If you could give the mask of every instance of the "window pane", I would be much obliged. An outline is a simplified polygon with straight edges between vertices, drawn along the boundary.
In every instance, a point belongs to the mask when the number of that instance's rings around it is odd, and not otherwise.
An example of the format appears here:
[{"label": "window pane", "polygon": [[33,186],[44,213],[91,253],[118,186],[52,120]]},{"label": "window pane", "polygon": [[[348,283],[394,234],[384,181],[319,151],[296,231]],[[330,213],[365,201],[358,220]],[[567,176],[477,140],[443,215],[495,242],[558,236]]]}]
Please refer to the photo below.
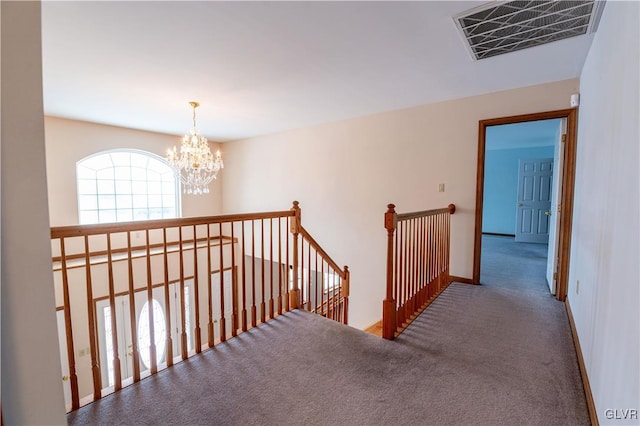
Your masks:
[{"label": "window pane", "polygon": [[131,156],[131,166],[134,168],[138,168],[144,170],[146,170],[148,162],[149,162],[149,157],[145,155],[137,153],[132,153]]},{"label": "window pane", "polygon": [[175,179],[178,178],[178,177],[175,171],[171,170],[170,174],[169,172],[162,174],[162,181],[166,183],[176,184],[175,183]]},{"label": "window pane", "polygon": [[174,207],[175,203],[175,196],[173,195],[163,195],[162,199],[162,203],[163,207]]},{"label": "window pane", "polygon": [[118,208],[117,213],[117,221],[120,222],[132,221],[133,219],[133,211],[130,209],[124,209]]},{"label": "window pane", "polygon": [[133,210],[134,220],[147,220],[149,219],[148,215],[148,211],[145,207],[144,209],[135,209]]},{"label": "window pane", "polygon": [[131,176],[132,180],[145,181],[147,180],[147,176],[146,169],[134,167],[132,167],[131,172]]},{"label": "window pane", "polygon": [[161,176],[159,173],[149,170],[147,170],[147,181],[152,182],[161,182]]},{"label": "window pane", "polygon": [[98,170],[112,167],[113,164],[109,155],[96,155],[82,161],[82,166],[90,168],[94,170]]},{"label": "window pane", "polygon": [[175,181],[171,180],[173,181],[167,182],[163,182],[162,185],[162,193],[165,194],[174,194],[176,188]]},{"label": "window pane", "polygon": [[77,170],[77,178],[82,179],[94,179],[96,178],[96,174],[95,170],[92,169],[84,166],[78,165]]},{"label": "window pane", "polygon": [[147,195],[133,195],[133,207],[136,208],[147,208]]},{"label": "window pane", "polygon": [[113,180],[98,180],[97,183],[97,190],[99,194],[113,194],[115,193],[114,182]]},{"label": "window pane", "polygon": [[162,213],[163,213],[162,209],[160,208],[149,208],[149,219],[153,220],[156,219],[162,219],[163,217]]},{"label": "window pane", "polygon": [[132,192],[132,186],[131,181],[127,180],[116,180],[115,183],[115,190],[117,194],[131,194]]},{"label": "window pane", "polygon": [[149,181],[148,184],[148,193],[151,194],[161,194],[162,192],[162,186],[161,182],[157,181]]},{"label": "window pane", "polygon": [[114,166],[129,166],[131,162],[130,161],[131,154],[128,152],[112,152],[110,155],[111,158]]},{"label": "window pane", "polygon": [[100,223],[111,223],[116,222],[116,211],[114,210],[100,210],[99,213],[99,219]]},{"label": "window pane", "polygon": [[114,172],[113,168],[109,168],[105,169],[101,169],[96,172],[97,179],[109,180],[113,180],[114,178]]},{"label": "window pane", "polygon": [[149,195],[148,198],[148,204],[149,208],[160,207],[162,207],[162,196],[160,195]]},{"label": "window pane", "polygon": [[97,191],[96,184],[96,180],[78,179],[78,190],[79,194],[95,194]]},{"label": "window pane", "polygon": [[145,194],[146,196],[147,190],[147,183],[144,181],[133,181],[132,184],[132,193],[135,194]]},{"label": "window pane", "polygon": [[116,203],[117,209],[129,209],[134,206],[133,205],[132,200],[132,196],[127,194],[123,195],[117,195],[116,198]]},{"label": "window pane", "polygon": [[149,163],[148,164],[148,170],[156,172],[160,174],[165,173],[169,167],[170,170],[170,166],[167,163],[163,161],[159,161],[155,159],[150,159]]},{"label": "window pane", "polygon": [[80,210],[95,210],[98,208],[97,201],[97,197],[94,195],[79,195],[79,204]]},{"label": "window pane", "polygon": [[96,210],[84,210],[86,211],[81,211],[80,214],[79,220],[81,224],[95,224],[99,223],[98,216],[98,211]]},{"label": "window pane", "polygon": [[115,203],[116,200],[114,195],[99,195],[98,198],[98,205],[100,210],[109,209],[115,209],[116,206]]},{"label": "window pane", "polygon": [[115,177],[116,179],[125,180],[130,180],[131,178],[131,171],[130,167],[124,167],[120,166],[122,167],[116,167],[115,170]]},{"label": "window pane", "polygon": [[175,208],[163,208],[163,218],[176,218],[177,216]]}]

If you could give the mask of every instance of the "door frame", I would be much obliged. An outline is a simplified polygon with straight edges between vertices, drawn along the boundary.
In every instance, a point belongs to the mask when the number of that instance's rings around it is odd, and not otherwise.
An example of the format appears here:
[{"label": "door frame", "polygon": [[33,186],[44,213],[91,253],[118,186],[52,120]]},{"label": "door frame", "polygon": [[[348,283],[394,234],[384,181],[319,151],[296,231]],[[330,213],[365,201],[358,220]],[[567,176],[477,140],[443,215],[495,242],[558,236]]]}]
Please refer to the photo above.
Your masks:
[{"label": "door frame", "polygon": [[567,293],[570,250],[575,173],[577,134],[577,126],[578,108],[573,108],[489,119],[479,121],[476,199],[473,268],[472,284],[480,284],[481,251],[482,243],[482,229],[484,186],[485,153],[486,149],[486,128],[490,126],[562,118],[566,118],[566,140],[564,144],[564,161],[562,166],[563,174],[561,186],[563,195],[560,205],[562,215],[560,219],[558,251],[558,275],[556,291],[556,298],[561,301],[565,301]]}]

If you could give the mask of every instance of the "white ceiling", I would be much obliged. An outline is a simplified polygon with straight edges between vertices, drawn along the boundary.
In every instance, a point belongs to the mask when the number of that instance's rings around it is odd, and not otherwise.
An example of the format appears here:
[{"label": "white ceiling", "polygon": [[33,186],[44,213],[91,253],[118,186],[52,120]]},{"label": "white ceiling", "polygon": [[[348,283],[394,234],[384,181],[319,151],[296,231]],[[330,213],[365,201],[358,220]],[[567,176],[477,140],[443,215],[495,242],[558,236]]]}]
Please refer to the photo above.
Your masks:
[{"label": "white ceiling", "polygon": [[226,141],[440,101],[578,77],[593,37],[589,34],[480,61],[472,59],[451,17],[485,2],[64,2],[44,1],[42,8],[44,101],[46,114],[50,115],[180,135],[190,128],[191,113],[188,101],[199,100],[198,126],[209,139]]}]

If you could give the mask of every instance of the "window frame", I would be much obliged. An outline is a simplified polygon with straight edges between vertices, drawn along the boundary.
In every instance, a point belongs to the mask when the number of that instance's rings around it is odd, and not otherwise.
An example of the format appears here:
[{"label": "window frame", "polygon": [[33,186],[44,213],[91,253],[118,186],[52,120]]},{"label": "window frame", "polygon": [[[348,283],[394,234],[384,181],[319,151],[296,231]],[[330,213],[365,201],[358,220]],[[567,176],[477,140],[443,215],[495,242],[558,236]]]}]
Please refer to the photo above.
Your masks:
[{"label": "window frame", "polygon": [[[79,159],[76,163],[75,173],[76,189],[76,196],[78,220],[78,224],[83,225],[92,225],[104,223],[124,223],[134,221],[168,219],[168,217],[153,219],[135,219],[134,212],[135,210],[133,196],[133,186],[134,182],[145,182],[147,199],[147,204],[144,208],[147,212],[147,218],[150,210],[148,203],[149,191],[149,180],[135,180],[131,175],[126,179],[117,179],[115,174],[118,167],[123,167],[113,164],[113,159],[110,157],[112,164],[110,170],[114,170],[112,179],[98,179],[97,175],[98,170],[94,169],[97,176],[93,179],[96,184],[96,188],[94,194],[88,194],[81,192],[81,181],[90,181],[90,178],[80,178],[79,168],[87,161],[93,158],[101,156],[110,156],[115,153],[143,156],[148,158],[144,170],[149,171],[149,161],[154,160],[166,166],[166,172],[171,171],[173,177],[175,218],[182,218],[182,204],[181,181],[174,168],[169,165],[164,157],[151,152],[138,149],[126,148],[117,148],[97,152]],[[130,184],[131,197],[131,207],[125,207],[120,210],[131,210],[131,220],[118,220],[118,214],[117,201],[118,193],[116,187],[116,181],[128,180]],[[98,200],[101,195],[111,195],[109,194],[102,194],[97,187],[99,180],[103,180],[110,181],[114,183],[113,195],[115,200],[113,209],[105,208],[101,209]],[[96,198],[96,209],[82,209],[81,197],[89,195]],[[113,210],[115,215],[115,220],[108,222],[100,220],[100,211]],[[83,212],[94,210],[97,215],[97,221],[83,221]],[[128,166],[129,170],[140,168],[131,164],[131,156]],[[166,195],[161,188],[159,196],[164,197]],[[102,170],[109,170],[109,168],[101,169]],[[120,195],[130,195],[121,193]],[[162,186],[162,179],[160,183]]]}]

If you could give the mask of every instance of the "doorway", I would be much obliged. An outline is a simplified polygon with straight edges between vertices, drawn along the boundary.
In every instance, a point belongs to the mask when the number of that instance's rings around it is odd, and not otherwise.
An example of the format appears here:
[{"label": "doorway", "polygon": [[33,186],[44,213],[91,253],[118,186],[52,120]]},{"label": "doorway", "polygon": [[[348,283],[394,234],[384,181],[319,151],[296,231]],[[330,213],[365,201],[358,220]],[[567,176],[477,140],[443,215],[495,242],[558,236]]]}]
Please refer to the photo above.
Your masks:
[{"label": "doorway", "polygon": [[[562,165],[554,171],[558,181],[557,192],[563,194],[560,200],[556,200],[557,205],[554,210],[558,213],[555,218],[551,216],[553,208],[537,210],[535,221],[528,224],[537,223],[546,225],[546,232],[552,231],[557,232],[557,244],[553,245],[557,255],[552,253],[552,259],[557,260],[556,286],[555,290],[556,296],[559,300],[565,300],[568,274],[569,252],[575,159],[576,127],[577,109],[571,109],[516,116],[483,120],[479,122],[478,162],[474,256],[473,284],[481,284],[481,267],[483,230],[490,232],[492,217],[491,211],[493,200],[485,198],[486,163],[488,150],[487,143],[487,135],[500,126],[519,123],[531,124],[545,120],[564,119],[566,124],[563,129],[562,143],[558,144],[557,149],[550,148],[553,158],[557,157],[556,150],[562,157]],[[509,223],[512,219],[515,223],[522,211],[514,212],[519,206],[511,200],[512,217],[507,221],[501,221],[508,226],[501,228],[503,232],[492,232],[496,234],[512,234],[515,238],[516,224],[511,228]],[[483,209],[486,200],[489,211]],[[548,218],[539,218],[540,213]],[[552,228],[556,218],[558,223]],[[530,209],[528,218],[532,219]]]}]

